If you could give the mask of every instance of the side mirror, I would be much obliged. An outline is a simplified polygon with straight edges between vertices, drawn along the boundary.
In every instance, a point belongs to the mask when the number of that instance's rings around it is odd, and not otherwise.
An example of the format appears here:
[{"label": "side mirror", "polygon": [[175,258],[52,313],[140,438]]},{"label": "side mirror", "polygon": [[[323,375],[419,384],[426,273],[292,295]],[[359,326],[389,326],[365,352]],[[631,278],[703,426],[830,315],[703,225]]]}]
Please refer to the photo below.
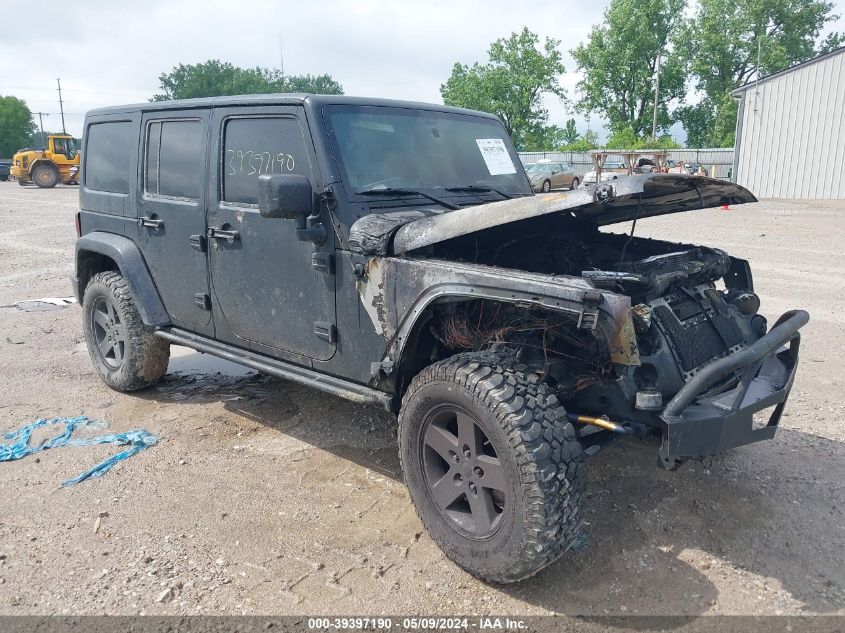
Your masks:
[{"label": "side mirror", "polygon": [[305,227],[305,219],[312,214],[314,207],[313,192],[311,184],[306,176],[290,174],[278,175],[265,174],[258,177],[258,198],[260,214],[266,218],[297,219],[297,226]]},{"label": "side mirror", "polygon": [[318,208],[315,203],[312,185],[306,176],[290,174],[278,175],[265,174],[258,177],[258,198],[260,214],[266,218],[295,219],[295,236],[297,240],[311,242],[319,246],[327,241],[327,231],[319,219]]}]

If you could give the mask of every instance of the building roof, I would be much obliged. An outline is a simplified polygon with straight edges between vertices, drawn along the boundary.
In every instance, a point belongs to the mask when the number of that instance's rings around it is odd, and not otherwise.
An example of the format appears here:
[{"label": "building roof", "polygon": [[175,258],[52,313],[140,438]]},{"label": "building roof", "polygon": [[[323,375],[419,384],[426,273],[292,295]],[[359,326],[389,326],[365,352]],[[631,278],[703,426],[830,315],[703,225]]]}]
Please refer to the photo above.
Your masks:
[{"label": "building roof", "polygon": [[816,63],[841,54],[845,54],[845,47],[841,47],[834,50],[818,56],[809,60],[800,63],[778,72],[762,77],[758,80],[745,84],[735,89],[731,92],[731,96],[736,97],[740,97],[745,91],[770,80],[802,69]]}]

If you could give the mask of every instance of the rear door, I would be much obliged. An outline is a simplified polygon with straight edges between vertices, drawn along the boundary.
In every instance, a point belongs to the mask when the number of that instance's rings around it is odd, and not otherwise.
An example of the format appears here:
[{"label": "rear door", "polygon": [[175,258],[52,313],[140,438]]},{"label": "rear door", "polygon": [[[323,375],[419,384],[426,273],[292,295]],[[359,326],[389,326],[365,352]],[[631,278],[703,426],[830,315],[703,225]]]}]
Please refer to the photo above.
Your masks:
[{"label": "rear door", "polygon": [[211,318],[205,242],[205,214],[207,203],[206,187],[202,185],[207,167],[209,110],[191,110],[179,113],[148,112],[143,118],[142,135],[143,154],[140,159],[138,241],[161,297],[175,325],[199,331],[210,324]]},{"label": "rear door", "polygon": [[299,174],[310,178],[316,198],[320,188],[313,148],[303,108],[298,106],[263,106],[259,107],[215,109],[213,117],[215,167],[213,185],[216,198],[209,209],[207,222],[210,236],[209,243],[209,258],[218,338],[261,352],[307,364],[312,359],[329,360],[335,352],[335,280],[331,264],[334,242],[332,230],[323,246],[296,240],[294,220],[261,217],[257,202],[257,180],[261,174]]}]

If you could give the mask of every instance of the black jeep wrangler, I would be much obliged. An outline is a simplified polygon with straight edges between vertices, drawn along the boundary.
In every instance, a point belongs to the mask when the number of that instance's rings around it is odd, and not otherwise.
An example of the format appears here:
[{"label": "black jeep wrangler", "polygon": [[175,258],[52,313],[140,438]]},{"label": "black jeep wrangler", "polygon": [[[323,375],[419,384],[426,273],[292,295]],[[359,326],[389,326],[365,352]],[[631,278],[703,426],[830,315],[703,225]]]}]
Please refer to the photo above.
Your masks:
[{"label": "black jeep wrangler", "polygon": [[535,195],[503,125],[491,115],[441,106],[332,96],[259,95],[155,103],[95,110],[86,115],[75,280],[90,355],[100,377],[115,390],[130,391],[153,385],[166,372],[171,342],[235,361],[251,368],[398,414],[400,454],[406,481],[422,522],[447,556],[480,578],[507,583],[525,578],[552,562],[576,541],[582,528],[586,458],[618,437],[655,435],[662,439],[657,462],[670,470],[684,461],[773,436],[792,385],[806,311],[789,311],[770,327],[760,313],[748,263],[717,249],[602,232],[601,225],[754,200],[748,190],[725,181],[679,174],[642,174],[569,192]]}]

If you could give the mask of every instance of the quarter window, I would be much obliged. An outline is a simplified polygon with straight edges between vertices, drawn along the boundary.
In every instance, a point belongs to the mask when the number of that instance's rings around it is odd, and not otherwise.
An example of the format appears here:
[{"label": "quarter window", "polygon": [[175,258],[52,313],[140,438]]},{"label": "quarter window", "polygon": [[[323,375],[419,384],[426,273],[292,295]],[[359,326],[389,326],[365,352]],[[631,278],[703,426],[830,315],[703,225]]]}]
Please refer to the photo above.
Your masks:
[{"label": "quarter window", "polygon": [[260,174],[297,174],[310,176],[310,166],[301,125],[297,119],[292,117],[263,117],[259,118],[235,118],[227,120],[224,130],[224,148],[222,159],[223,201],[246,204],[257,204],[257,179]]},{"label": "quarter window", "polygon": [[130,166],[132,153],[137,147],[137,133],[133,140],[133,124],[128,121],[96,123],[89,126],[87,132],[84,173],[85,185],[89,190],[125,194],[129,193]]},{"label": "quarter window", "polygon": [[202,123],[198,120],[181,120],[179,121],[154,121],[148,125],[145,173],[145,191],[149,194],[167,197],[198,200],[202,178]]}]

